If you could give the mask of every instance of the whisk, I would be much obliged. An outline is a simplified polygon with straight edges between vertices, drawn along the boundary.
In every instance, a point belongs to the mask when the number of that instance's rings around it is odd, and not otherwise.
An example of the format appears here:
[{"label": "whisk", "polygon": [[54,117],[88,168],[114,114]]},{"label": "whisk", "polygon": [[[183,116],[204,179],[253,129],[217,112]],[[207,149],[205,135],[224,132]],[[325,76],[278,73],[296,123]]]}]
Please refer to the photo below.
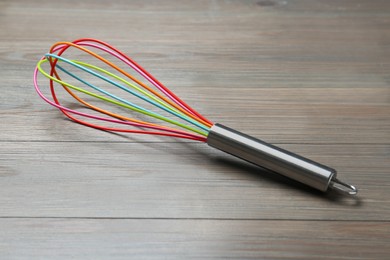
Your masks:
[{"label": "whisk", "polygon": [[[35,88],[40,97],[53,106],[59,109],[65,116],[78,123],[90,127],[106,131],[156,135],[187,139],[206,143],[210,146],[238,157],[247,161],[305,184],[311,187],[324,192],[330,189],[334,189],[346,194],[354,195],[358,192],[355,187],[336,178],[336,170],[280,148],[217,123],[212,122],[203,116],[177,96],[133,60],[119,50],[102,41],[89,38],[85,38],[69,42],[56,42],[37,64],[33,79]],[[47,94],[43,91],[38,83],[39,74],[48,79]],[[73,59],[66,56],[74,52],[84,59]],[[135,97],[144,105],[128,100],[126,97]],[[131,117],[122,114],[132,110],[135,117]]]}]

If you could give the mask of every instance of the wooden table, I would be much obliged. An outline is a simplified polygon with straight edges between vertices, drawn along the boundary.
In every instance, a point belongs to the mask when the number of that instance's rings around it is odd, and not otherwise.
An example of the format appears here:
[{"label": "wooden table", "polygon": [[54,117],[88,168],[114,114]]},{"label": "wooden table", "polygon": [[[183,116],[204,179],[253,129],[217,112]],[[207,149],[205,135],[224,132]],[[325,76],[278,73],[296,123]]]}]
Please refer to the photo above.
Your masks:
[{"label": "wooden table", "polygon": [[[390,248],[390,2],[385,0],[345,0],[173,1],[97,1],[1,0],[0,5],[0,259],[389,259]],[[116,135],[92,129],[67,121],[61,113],[40,100],[33,89],[32,74],[36,62],[56,41],[70,41],[82,37],[92,37],[107,41],[131,56],[176,93],[208,118],[321,162],[337,169],[341,178],[357,186],[360,191],[358,197],[348,197],[330,193],[324,194],[272,174],[197,142],[160,137],[133,135]]]}]

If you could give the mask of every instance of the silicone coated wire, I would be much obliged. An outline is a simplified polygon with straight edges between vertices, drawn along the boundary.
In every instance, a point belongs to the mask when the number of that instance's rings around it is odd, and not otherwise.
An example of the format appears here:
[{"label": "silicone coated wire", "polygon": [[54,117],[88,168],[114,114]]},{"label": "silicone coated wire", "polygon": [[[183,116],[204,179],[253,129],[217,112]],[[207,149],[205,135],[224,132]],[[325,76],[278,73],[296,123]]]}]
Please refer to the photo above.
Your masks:
[{"label": "silicone coated wire", "polygon": [[78,43],[78,45],[91,47],[96,48],[111,54],[111,55],[115,56],[123,62],[130,66],[131,67],[151,83],[165,95],[174,102],[178,105],[180,106],[188,112],[194,115],[196,115],[193,113],[184,106],[173,96],[169,93],[151,78],[131,62],[127,60],[123,57],[115,53],[110,50],[105,48],[98,45],[87,43]]},{"label": "silicone coated wire", "polygon": [[[177,108],[180,112],[184,112],[183,113],[204,125],[210,128],[213,124],[207,120],[202,119],[202,116],[197,115],[189,110],[178,101],[174,96],[167,92],[167,90],[169,91],[170,90],[165,87],[163,88],[160,86],[155,82],[149,76],[144,73],[144,72],[139,69],[143,69],[142,68],[137,66],[129,61],[128,61],[119,55],[107,49],[102,48],[101,46],[90,44],[81,44],[83,45],[87,45],[107,52],[116,57],[131,67],[155,86],[177,105],[178,105],[186,111],[184,111],[172,103],[169,102],[169,100],[163,100]],[[152,93],[157,96],[158,96],[157,93]],[[164,98],[160,96],[159,96],[159,98]],[[142,86],[145,87],[147,86]],[[147,89],[150,90],[152,89]]]},{"label": "silicone coated wire", "polygon": [[[198,136],[172,129],[169,129],[169,128],[156,125],[152,125],[152,124],[140,121],[137,121],[141,123],[142,124],[136,124],[136,126],[143,126],[147,125],[151,126],[155,129],[157,129],[169,132],[182,134],[184,136],[181,138],[188,138],[185,136],[190,136],[190,139],[204,141],[204,137],[199,138]],[[114,130],[119,131],[135,132],[139,133],[141,131],[129,131],[121,129],[117,129],[104,127],[97,125],[92,124],[78,119],[65,112],[65,110],[61,110],[63,113],[71,119],[79,123],[86,125],[103,130],[114,131]],[[54,90],[52,88],[52,95],[55,102],[55,103],[59,104],[58,100],[56,97]],[[131,120],[129,121],[135,122],[135,120]],[[174,136],[177,137],[182,137],[180,136]],[[52,81],[49,82],[52,84]],[[119,122],[121,121],[116,121]],[[147,133],[149,132],[144,132]],[[155,133],[150,133],[153,134]],[[166,135],[168,134],[163,134]]]},{"label": "silicone coated wire", "polygon": [[177,96],[160,82],[144,69],[133,60],[119,50],[108,44],[102,41],[90,38],[84,38],[72,42],[77,43],[87,44],[84,42],[94,42],[102,45],[112,50],[118,54],[123,57],[129,62],[125,62],[138,72],[145,78],[163,92],[168,94],[171,98],[181,106],[185,108],[200,119],[207,123],[210,128],[213,124],[213,123],[204,117],[194,109],[187,104]]},{"label": "silicone coated wire", "polygon": [[[74,114],[84,117],[113,123],[133,126],[145,128],[149,128],[155,130],[160,130],[158,131],[148,131],[129,129],[125,129],[108,127],[104,127],[92,124],[78,119],[74,117],[69,114],[65,114],[73,120],[79,123],[95,128],[103,130],[119,132],[127,132],[132,133],[147,134],[167,136],[183,138],[205,142],[207,138],[200,136],[174,129],[167,128],[163,127],[137,123],[130,121],[126,121],[109,118],[106,118],[85,113],[68,108],[61,105],[58,101],[56,97],[54,97],[55,102],[47,98],[42,92],[39,87],[38,80],[38,67],[36,67],[34,71],[33,80],[35,89],[39,96],[45,101],[51,105],[59,109],[64,112],[68,112]],[[159,132],[161,131],[167,131],[165,132]]]},{"label": "silicone coated wire", "polygon": [[[140,124],[141,125],[147,125],[162,128],[164,128],[164,131],[177,132],[179,132],[185,135],[188,133],[177,130],[171,129],[167,127],[163,127],[158,125],[131,118],[129,118],[125,116],[116,114],[92,105],[84,100],[80,98],[74,93],[67,88],[63,86],[66,91],[75,99],[82,104],[94,110],[99,112],[110,116],[116,118],[123,120],[129,121]],[[76,118],[72,116],[68,113],[65,111],[60,109],[64,114],[72,120],[76,121],[77,122],[83,124],[103,130],[109,130],[105,127],[103,127],[96,125],[92,125]],[[59,104],[58,100],[55,93],[54,88],[53,82],[54,81],[50,80],[50,87],[52,94],[53,99],[55,103]],[[51,62],[52,66],[52,70],[51,74],[52,74],[56,75],[57,79],[61,80],[60,79],[54,68],[55,68],[51,61],[49,60]],[[56,51],[61,47],[57,47],[57,48],[53,50]],[[45,57],[41,58],[45,60]]]},{"label": "silicone coated wire", "polygon": [[[54,49],[59,46],[63,46],[58,53],[59,57],[66,49],[70,47],[74,47],[91,55],[104,62],[118,71],[131,79],[141,86],[160,98],[164,99],[167,102],[172,105],[174,105],[165,99],[157,93],[144,84],[109,61],[98,55],[90,50],[86,49],[75,44],[74,42],[79,42],[79,40],[72,42],[74,43],[67,42],[59,42],[52,46],[51,52],[54,52]],[[119,53],[116,53],[100,46],[92,44],[80,44],[83,45],[87,45],[105,51],[121,60],[133,68],[136,68],[138,72],[141,71],[146,75],[146,71],[128,57],[122,53],[118,50],[107,44],[97,40],[94,40],[112,49]],[[194,115],[198,112],[190,113],[182,110],[181,111],[210,128],[212,124],[209,120],[206,121],[202,119],[202,116]],[[165,91],[162,93],[169,93],[169,98],[175,98],[174,94],[167,88],[160,83],[158,89]],[[184,102],[179,99],[183,103],[179,103],[181,106],[186,105]],[[152,77],[149,73],[147,76]],[[94,39],[87,39],[92,41]],[[54,64],[55,66],[56,61],[55,59]],[[178,101],[172,100],[176,103]],[[177,106],[174,107],[178,108]]]},{"label": "silicone coated wire", "polygon": [[[202,123],[206,125],[207,125],[208,129],[210,128],[212,124],[205,122],[201,119],[197,118],[194,118],[198,121],[202,121],[199,123]],[[117,55],[114,53],[109,53],[111,54],[115,56]],[[104,61],[105,60],[99,57],[99,59]],[[106,61],[105,62],[111,65],[113,65]],[[95,55],[93,56],[97,56],[94,54],[89,52],[89,53]],[[191,117],[193,116],[191,115],[190,115]],[[143,68],[138,68],[141,69]],[[112,46],[111,48],[113,48]],[[120,58],[119,56],[118,58]],[[204,127],[203,129],[205,129]]]},{"label": "silicone coated wire", "polygon": [[[83,101],[79,98],[73,93],[67,89],[67,90],[69,93],[70,94],[80,102],[92,108],[92,106],[88,105],[89,104]],[[99,110],[99,111],[112,116],[113,115],[114,117],[121,118],[121,116],[120,115],[116,115],[100,109],[96,109],[96,107],[94,107],[95,110]],[[193,118],[198,119],[196,118],[191,115],[189,115]],[[199,122],[202,123],[204,122]]]},{"label": "silicone coated wire", "polygon": [[[209,128],[189,118],[185,115],[181,113],[177,112],[167,104],[154,100],[148,96],[143,96],[124,86],[119,84],[112,80],[81,65],[81,64],[92,67],[95,69],[114,77],[116,76],[96,66],[93,66],[85,63],[75,62],[69,60],[59,56],[51,54],[45,55],[58,59],[93,75],[123,90],[149,103],[186,121],[208,132]],[[183,127],[183,125],[176,121],[172,121],[158,114],[143,108],[123,99],[112,94],[87,82],[74,74],[64,69],[63,67],[56,65],[59,69],[72,77],[94,89],[111,97],[121,102],[137,108],[145,114],[177,125]],[[136,86],[132,85],[132,84],[128,82],[126,83],[136,89]],[[187,129],[196,132],[198,132],[194,129]],[[115,78],[120,79],[120,76]],[[121,79],[125,82],[127,81]]]},{"label": "silicone coated wire", "polygon": [[[189,139],[206,142],[207,133],[200,133],[205,136],[199,136],[184,131],[137,120],[103,110],[95,106],[91,105],[85,101],[79,98],[69,90],[66,86],[61,83],[54,66],[59,59],[49,58],[52,69],[51,74],[56,76],[49,80],[53,98],[53,102],[43,95],[39,88],[37,80],[39,70],[36,68],[34,72],[34,85],[38,93],[45,101],[58,108],[67,116],[71,119],[77,122],[88,126],[97,128],[102,130],[148,134],[162,135]],[[154,85],[170,99],[174,102],[178,102],[173,93],[171,95],[169,90],[155,79],[141,67],[125,55],[111,46],[97,40],[91,39],[82,39],[73,42],[77,42],[81,45],[92,47],[108,52],[130,66]],[[107,118],[91,115],[70,109],[65,107],[60,104],[56,96],[54,88],[54,81],[60,84],[75,98],[81,103],[97,111],[119,119]],[[70,115],[69,113],[79,115],[84,117],[116,123],[152,129],[157,131],[149,131],[107,127],[93,124],[83,121]],[[74,43],[57,43],[51,48],[51,52],[58,52],[58,56]],[[195,119],[206,126],[205,128],[207,131],[212,124],[210,121],[201,119],[194,113],[190,112],[191,118],[195,117]],[[178,103],[182,109],[176,110],[177,106],[171,107],[169,106],[173,103],[164,104],[162,101],[163,106],[180,114],[185,106],[181,103]],[[99,43],[118,52],[117,54],[110,50],[100,46],[82,41],[91,41]],[[188,115],[189,111],[185,108],[185,114]],[[150,90],[143,85],[140,85],[146,89]],[[130,76],[126,73],[121,73],[127,76]],[[42,58],[43,63],[46,59]],[[90,51],[86,52],[92,55]],[[154,94],[155,92],[151,91]]]},{"label": "silicone coated wire", "polygon": [[[176,121],[162,116],[151,111],[145,109],[120,98],[116,97],[118,101],[113,100],[103,96],[93,93],[82,88],[78,87],[57,79],[57,78],[53,77],[48,74],[42,69],[41,64],[45,62],[48,59],[44,59],[39,62],[37,66],[40,73],[51,80],[55,80],[54,81],[72,89],[80,92],[94,97],[117,105],[122,107],[127,108],[140,113],[156,118],[181,127],[194,132],[202,135],[207,137],[207,134],[194,128],[181,123]],[[105,95],[114,96],[105,91],[100,89]],[[96,90],[100,88],[95,87]]]},{"label": "silicone coated wire", "polygon": [[108,71],[101,68],[84,62],[78,61],[73,60],[75,63],[101,72],[120,81],[134,89],[163,106],[176,112],[177,113],[182,114],[180,115],[185,116],[187,115],[183,113],[179,110],[178,110],[167,103],[166,103],[157,97],[154,96],[141,88],[122,78]]}]

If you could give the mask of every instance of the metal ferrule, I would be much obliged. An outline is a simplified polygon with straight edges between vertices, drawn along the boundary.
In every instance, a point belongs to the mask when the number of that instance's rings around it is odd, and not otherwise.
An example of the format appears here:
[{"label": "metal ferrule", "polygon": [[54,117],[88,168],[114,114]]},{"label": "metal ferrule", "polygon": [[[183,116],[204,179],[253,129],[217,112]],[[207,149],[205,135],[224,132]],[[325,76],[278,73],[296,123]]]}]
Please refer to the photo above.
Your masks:
[{"label": "metal ferrule", "polygon": [[211,127],[207,140],[208,145],[262,167],[278,173],[294,180],[305,184],[321,191],[327,191],[329,187],[337,189],[345,193],[351,194],[356,194],[357,191],[355,187],[339,181],[336,177],[336,170],[275,146],[250,136],[229,128],[220,124],[216,124]]}]

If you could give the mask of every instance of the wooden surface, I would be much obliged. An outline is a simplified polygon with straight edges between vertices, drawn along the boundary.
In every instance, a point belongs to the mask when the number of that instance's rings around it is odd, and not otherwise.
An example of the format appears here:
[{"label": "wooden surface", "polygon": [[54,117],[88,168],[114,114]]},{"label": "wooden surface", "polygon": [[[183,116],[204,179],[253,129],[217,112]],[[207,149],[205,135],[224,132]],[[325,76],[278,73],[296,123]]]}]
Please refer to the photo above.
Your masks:
[{"label": "wooden surface", "polygon": [[[390,2],[385,0],[347,0],[317,1],[311,0],[207,1],[97,1],[1,0],[0,8],[0,259],[389,259],[390,219]],[[61,40],[70,41],[81,37],[93,37],[104,40],[123,50],[194,107],[215,122],[219,122],[321,162],[337,169],[340,177],[359,187],[359,195],[355,198],[317,192],[214,150],[204,144],[159,137],[111,134],[87,128],[68,121],[58,112],[40,100],[33,89],[32,74],[36,62],[54,42]]]}]

